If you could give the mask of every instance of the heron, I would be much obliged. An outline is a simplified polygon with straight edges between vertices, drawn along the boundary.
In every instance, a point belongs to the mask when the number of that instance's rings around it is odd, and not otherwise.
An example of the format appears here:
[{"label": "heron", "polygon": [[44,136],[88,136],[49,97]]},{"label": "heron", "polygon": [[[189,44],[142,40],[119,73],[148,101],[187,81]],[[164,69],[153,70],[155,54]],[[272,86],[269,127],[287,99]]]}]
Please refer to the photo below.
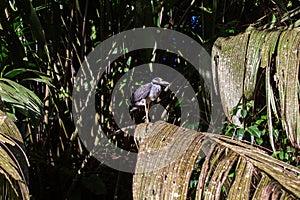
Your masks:
[{"label": "heron", "polygon": [[134,111],[135,110],[139,109],[139,107],[144,107],[145,111],[146,123],[149,123],[149,114],[150,106],[151,102],[156,101],[158,98],[162,90],[162,88],[168,86],[170,83],[166,81],[159,77],[154,77],[151,82],[146,84],[142,85],[133,92],[130,98],[131,105],[130,108],[130,113]]}]

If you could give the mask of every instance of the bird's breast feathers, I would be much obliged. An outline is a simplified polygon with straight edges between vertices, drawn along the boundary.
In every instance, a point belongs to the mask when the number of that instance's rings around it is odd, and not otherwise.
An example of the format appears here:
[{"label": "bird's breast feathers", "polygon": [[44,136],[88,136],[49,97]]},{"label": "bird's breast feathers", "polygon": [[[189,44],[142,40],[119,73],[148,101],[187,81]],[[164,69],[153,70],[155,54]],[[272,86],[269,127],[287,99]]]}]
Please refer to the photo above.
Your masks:
[{"label": "bird's breast feathers", "polygon": [[155,101],[157,99],[161,92],[161,86],[159,85],[154,84],[151,88],[148,98],[152,101]]},{"label": "bird's breast feathers", "polygon": [[142,100],[142,99],[146,99],[150,92],[152,85],[151,83],[146,83],[148,84],[143,85],[138,88],[133,92],[131,97],[130,100],[131,98],[131,103],[134,105],[138,102]]}]

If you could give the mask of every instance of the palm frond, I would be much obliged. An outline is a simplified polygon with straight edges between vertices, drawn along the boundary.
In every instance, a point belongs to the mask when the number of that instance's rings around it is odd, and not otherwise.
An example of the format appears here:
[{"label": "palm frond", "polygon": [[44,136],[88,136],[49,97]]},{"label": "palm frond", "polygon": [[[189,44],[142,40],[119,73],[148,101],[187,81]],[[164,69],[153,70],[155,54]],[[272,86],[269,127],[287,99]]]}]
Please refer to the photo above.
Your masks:
[{"label": "palm frond", "polygon": [[0,91],[1,101],[7,103],[13,107],[13,108],[17,109],[26,116],[31,116],[37,119],[41,118],[42,112],[43,114],[43,104],[41,100],[40,100],[34,92],[19,84],[11,80],[4,78],[0,78]]},{"label": "palm frond", "polygon": [[28,178],[28,168],[29,164],[25,153],[22,146],[23,144],[21,135],[16,126],[4,113],[0,111],[0,179],[1,185],[0,192],[0,199],[29,199],[29,192],[27,184]]},{"label": "palm frond", "polygon": [[[289,30],[280,29],[274,30],[258,30],[250,27],[246,32],[230,38],[218,38],[214,45],[212,56],[218,55],[218,62],[213,62],[214,66],[218,66],[218,83],[223,106],[227,117],[231,119],[230,111],[242,100],[253,100],[256,95],[254,90],[257,86],[257,77],[260,72],[259,68],[265,68],[266,103],[268,116],[268,127],[270,143],[275,153],[275,137],[273,131],[273,124],[272,120],[281,117],[281,123],[284,124],[285,132],[292,145],[298,149],[300,145],[300,137],[298,127],[300,127],[300,120],[298,90],[299,55],[297,54],[300,42],[299,37],[300,28],[296,28]],[[278,105],[275,104],[278,100]]]},{"label": "palm frond", "polygon": [[[154,124],[139,124],[134,135],[137,137],[145,136],[141,140],[138,159],[133,184],[133,193],[134,199],[185,199],[194,197],[198,199],[267,199],[264,197],[272,197],[296,199],[300,197],[300,182],[299,178],[300,174],[300,169],[273,158],[258,147],[255,147],[245,143],[233,140],[225,136],[207,133],[202,133],[182,128],[163,122],[157,122]],[[197,180],[197,186],[194,194],[189,193],[189,183],[193,180]],[[200,170],[199,173],[194,174],[195,169]],[[197,162],[199,167],[195,167]]]}]

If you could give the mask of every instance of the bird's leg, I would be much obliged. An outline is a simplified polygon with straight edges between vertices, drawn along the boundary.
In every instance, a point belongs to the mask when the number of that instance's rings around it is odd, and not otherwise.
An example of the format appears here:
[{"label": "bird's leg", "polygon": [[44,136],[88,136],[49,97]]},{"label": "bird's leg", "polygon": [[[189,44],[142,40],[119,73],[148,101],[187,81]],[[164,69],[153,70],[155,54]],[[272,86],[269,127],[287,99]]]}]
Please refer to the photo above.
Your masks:
[{"label": "bird's leg", "polygon": [[146,119],[146,123],[149,123],[149,110],[147,106],[147,101],[145,104],[145,113],[146,117],[145,115]]}]

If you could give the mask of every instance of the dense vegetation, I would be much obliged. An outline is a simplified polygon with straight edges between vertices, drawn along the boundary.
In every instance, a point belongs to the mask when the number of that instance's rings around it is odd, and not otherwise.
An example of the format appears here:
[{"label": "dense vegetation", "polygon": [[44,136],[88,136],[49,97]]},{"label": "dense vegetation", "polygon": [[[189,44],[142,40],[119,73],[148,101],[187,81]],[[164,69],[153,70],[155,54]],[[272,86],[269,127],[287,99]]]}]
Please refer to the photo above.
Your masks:
[{"label": "dense vegetation", "polygon": [[[232,1],[220,0],[208,0],[196,1],[186,0],[146,1],[116,0],[108,1],[104,0],[64,1],[54,0],[50,1],[24,0],[15,1],[5,0],[0,4],[0,82],[1,110],[15,122],[21,132],[30,164],[30,176],[29,189],[32,199],[92,199],[96,198],[119,199],[131,199],[131,174],[125,173],[113,170],[105,166],[89,155],[82,145],[75,130],[72,115],[72,91],[74,77],[85,57],[99,44],[106,39],[120,32],[143,26],[165,27],[179,31],[193,38],[201,44],[210,52],[212,46],[217,37],[234,35],[244,31],[248,26],[263,27],[297,26],[299,22],[300,0],[258,0],[254,1],[236,0]],[[110,94],[114,86],[109,83],[115,83],[127,71],[137,65],[150,62],[151,58],[147,51],[129,53],[111,64],[111,70],[103,79],[96,93],[96,99]],[[266,111],[263,104],[257,108],[253,108],[252,102],[247,102],[243,108],[242,117],[250,133],[263,135],[255,138],[257,143],[272,151],[266,132]],[[274,156],[296,166],[299,166],[299,149],[290,145],[284,133],[281,120],[275,122],[276,152],[273,152]],[[104,113],[101,125],[114,142],[126,150],[136,150],[133,140],[121,133],[113,134],[116,130],[110,120],[109,105],[109,97],[102,106],[97,106],[97,111]],[[156,59],[162,63],[177,66],[191,78],[194,71],[185,70],[184,63],[178,64],[173,55],[163,52],[161,56]],[[224,134],[231,135],[235,133],[243,135],[245,131],[228,122],[224,128]],[[201,81],[196,79],[194,85],[199,85]],[[263,97],[264,92],[256,90]],[[133,58],[128,62],[129,57]]]}]

